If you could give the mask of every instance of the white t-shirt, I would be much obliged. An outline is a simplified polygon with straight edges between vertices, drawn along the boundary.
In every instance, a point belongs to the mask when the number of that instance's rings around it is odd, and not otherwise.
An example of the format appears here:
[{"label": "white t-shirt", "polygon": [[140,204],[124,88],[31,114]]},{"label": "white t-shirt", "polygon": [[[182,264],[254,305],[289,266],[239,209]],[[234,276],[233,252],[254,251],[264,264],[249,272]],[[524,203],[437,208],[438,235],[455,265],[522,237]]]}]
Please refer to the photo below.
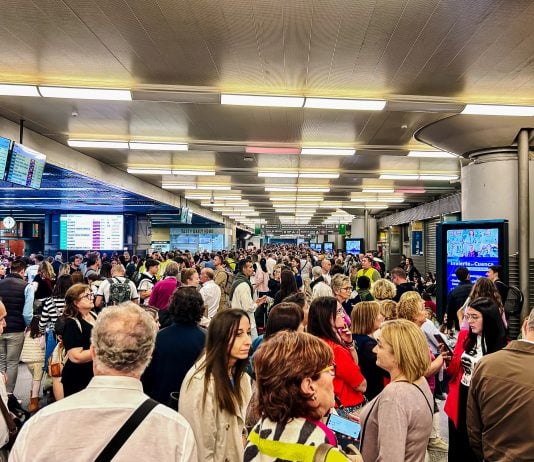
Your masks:
[{"label": "white t-shirt", "polygon": [[477,362],[483,357],[482,346],[482,338],[479,334],[477,337],[477,342],[474,348],[469,351],[464,351],[461,357],[461,364],[464,371],[462,376],[461,383],[466,386],[470,386],[472,375]]},{"label": "white t-shirt", "polygon": [[[109,280],[105,279],[106,280],[101,281],[97,291],[97,295],[102,295],[107,306],[110,294],[109,293],[110,288],[111,284]],[[132,301],[138,300],[139,296],[135,284],[131,281],[127,281],[130,289],[130,296]],[[120,282],[124,282],[127,280],[125,277],[117,276],[110,279],[114,280],[116,279]]]}]

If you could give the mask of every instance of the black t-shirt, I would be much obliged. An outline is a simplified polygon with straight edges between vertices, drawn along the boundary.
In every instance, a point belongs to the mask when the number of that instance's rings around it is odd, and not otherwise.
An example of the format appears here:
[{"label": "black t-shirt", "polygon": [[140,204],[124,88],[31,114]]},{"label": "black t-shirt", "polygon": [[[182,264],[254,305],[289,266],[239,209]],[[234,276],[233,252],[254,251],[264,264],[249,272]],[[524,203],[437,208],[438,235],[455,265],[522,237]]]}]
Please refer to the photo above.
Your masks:
[{"label": "black t-shirt", "polygon": [[[67,360],[62,373],[62,380],[65,396],[75,393],[84,389],[89,383],[93,376],[92,361],[85,363],[74,363],[69,360]],[[90,349],[92,324],[80,318],[76,319],[70,318],[66,320],[62,339],[67,352],[73,348],[82,348],[86,350]]]}]

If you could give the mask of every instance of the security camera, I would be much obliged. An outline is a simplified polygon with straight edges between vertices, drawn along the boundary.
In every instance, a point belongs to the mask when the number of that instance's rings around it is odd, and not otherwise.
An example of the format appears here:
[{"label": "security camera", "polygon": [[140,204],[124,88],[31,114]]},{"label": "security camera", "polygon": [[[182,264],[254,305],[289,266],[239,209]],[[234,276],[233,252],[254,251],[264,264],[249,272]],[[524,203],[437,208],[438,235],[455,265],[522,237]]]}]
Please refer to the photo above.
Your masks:
[{"label": "security camera", "polygon": [[210,204],[214,204],[215,202],[214,198],[212,196],[210,199]]}]

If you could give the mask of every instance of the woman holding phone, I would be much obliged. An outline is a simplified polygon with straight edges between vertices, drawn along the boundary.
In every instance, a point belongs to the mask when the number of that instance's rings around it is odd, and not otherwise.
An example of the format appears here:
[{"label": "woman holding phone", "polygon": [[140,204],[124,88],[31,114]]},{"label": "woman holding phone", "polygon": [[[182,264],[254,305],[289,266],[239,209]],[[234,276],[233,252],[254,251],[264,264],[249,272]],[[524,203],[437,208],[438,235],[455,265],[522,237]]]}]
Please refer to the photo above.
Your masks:
[{"label": "woman holding phone", "polygon": [[333,297],[318,297],[311,304],[308,319],[308,332],[322,339],[332,349],[336,366],[334,381],[334,390],[337,400],[337,410],[339,415],[346,416],[360,408],[365,401],[364,392],[366,391],[367,383],[358,365],[358,356],[354,344],[351,332],[345,320],[346,315],[343,309],[338,307],[338,301]]},{"label": "woman holding phone", "polygon": [[338,449],[335,434],[321,420],[334,405],[334,389],[333,384],[335,369],[332,350],[322,341],[310,334],[285,331],[276,334],[264,342],[255,355],[255,365],[257,392],[255,403],[255,412],[262,416],[249,433],[248,440],[243,460],[247,462],[257,462],[269,460],[304,461],[318,460],[328,462],[363,462],[360,455],[345,455]]}]

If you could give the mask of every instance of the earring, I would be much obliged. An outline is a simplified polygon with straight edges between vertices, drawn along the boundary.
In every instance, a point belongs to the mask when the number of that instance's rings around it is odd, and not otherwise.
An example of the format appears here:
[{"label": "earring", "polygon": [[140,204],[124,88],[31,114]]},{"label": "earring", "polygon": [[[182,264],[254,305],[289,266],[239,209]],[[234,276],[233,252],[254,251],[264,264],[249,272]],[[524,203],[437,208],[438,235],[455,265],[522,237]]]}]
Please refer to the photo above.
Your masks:
[{"label": "earring", "polygon": [[315,394],[311,397],[312,402],[313,400],[314,402],[317,398]]}]

